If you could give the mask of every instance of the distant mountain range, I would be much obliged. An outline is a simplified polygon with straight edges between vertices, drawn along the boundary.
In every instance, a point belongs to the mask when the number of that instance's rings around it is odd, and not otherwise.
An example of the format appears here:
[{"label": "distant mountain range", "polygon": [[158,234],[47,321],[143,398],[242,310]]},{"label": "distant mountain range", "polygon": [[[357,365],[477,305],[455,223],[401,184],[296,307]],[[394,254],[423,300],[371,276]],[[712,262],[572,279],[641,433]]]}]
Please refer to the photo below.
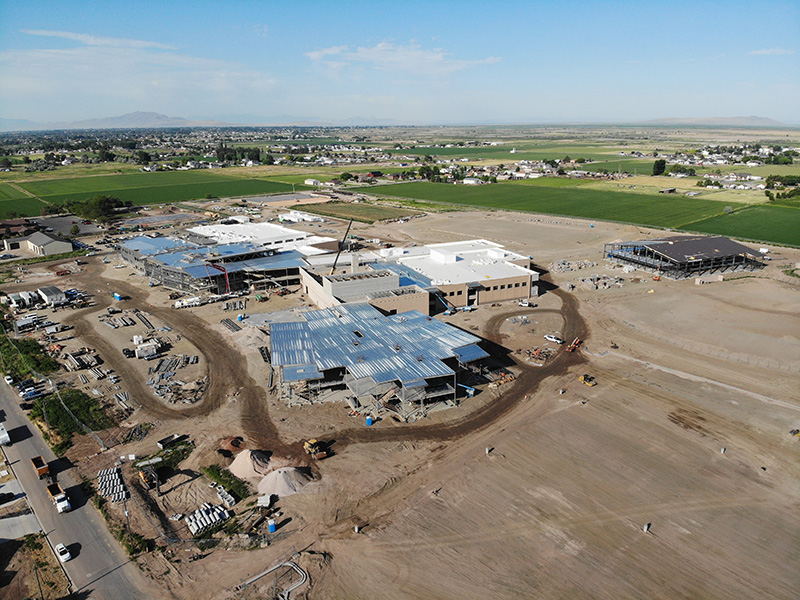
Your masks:
[{"label": "distant mountain range", "polygon": [[700,118],[667,118],[645,121],[644,124],[659,125],[700,125],[723,126],[770,127],[783,127],[785,124],[770,118],[754,116],[746,117],[722,117]]},{"label": "distant mountain range", "polygon": [[[393,126],[409,126],[420,124],[373,117],[355,117],[347,119],[332,120],[286,115],[263,117],[252,114],[229,114],[212,117],[198,117],[192,118],[172,117],[153,112],[134,112],[119,116],[68,122],[55,122],[43,123],[20,119],[0,119],[0,131],[27,131],[85,129],[106,129],[208,127],[263,126],[334,127]],[[686,125],[696,126],[705,125],[712,126],[781,127],[786,125],[778,121],[763,117],[751,116],[747,117],[678,118],[665,118],[641,122],[642,125]]]}]

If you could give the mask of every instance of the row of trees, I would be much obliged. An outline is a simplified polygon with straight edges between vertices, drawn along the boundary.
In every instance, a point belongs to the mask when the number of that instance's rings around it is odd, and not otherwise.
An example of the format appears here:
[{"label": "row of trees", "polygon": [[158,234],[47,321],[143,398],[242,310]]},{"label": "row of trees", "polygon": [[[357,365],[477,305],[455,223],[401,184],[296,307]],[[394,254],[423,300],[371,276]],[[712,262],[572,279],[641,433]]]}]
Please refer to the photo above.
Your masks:
[{"label": "row of trees", "polygon": [[63,208],[85,219],[104,221],[120,212],[120,209],[126,209],[133,206],[132,201],[123,201],[118,198],[98,194],[91,198],[81,201],[70,199],[66,200]]}]

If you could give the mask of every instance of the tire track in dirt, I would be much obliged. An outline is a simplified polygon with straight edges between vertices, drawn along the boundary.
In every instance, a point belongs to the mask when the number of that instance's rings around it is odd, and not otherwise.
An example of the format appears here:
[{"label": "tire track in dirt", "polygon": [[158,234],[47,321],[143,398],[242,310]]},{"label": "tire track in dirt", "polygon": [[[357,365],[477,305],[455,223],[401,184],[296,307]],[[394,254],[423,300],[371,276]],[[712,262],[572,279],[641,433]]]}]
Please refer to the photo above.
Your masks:
[{"label": "tire track in dirt", "polygon": [[[341,449],[350,444],[391,441],[448,440],[458,438],[482,429],[510,411],[527,396],[535,392],[541,382],[548,377],[563,374],[567,369],[587,361],[578,353],[568,353],[561,351],[552,362],[542,367],[535,367],[516,360],[513,355],[509,355],[521,372],[518,378],[501,394],[494,400],[461,419],[448,423],[409,428],[405,427],[397,427],[390,429],[348,429],[330,433],[330,437],[336,440],[337,448]],[[578,337],[585,339],[588,333],[588,327],[578,312],[579,303],[576,297],[560,290],[550,291],[562,299],[561,314],[564,320],[564,335],[568,338]],[[487,324],[484,337],[496,343],[500,338],[500,329],[505,320],[512,316],[531,315],[529,310],[517,310],[493,316]]]}]

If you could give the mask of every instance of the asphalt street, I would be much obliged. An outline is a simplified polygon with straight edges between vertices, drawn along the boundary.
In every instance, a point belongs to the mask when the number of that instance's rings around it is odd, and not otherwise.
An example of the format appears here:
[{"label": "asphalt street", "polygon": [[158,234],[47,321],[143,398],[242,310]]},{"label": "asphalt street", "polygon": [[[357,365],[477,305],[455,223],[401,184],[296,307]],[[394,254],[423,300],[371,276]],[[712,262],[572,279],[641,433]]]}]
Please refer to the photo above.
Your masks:
[{"label": "asphalt street", "polygon": [[[38,519],[51,547],[63,542],[74,557],[64,565],[76,591],[80,591],[93,599],[132,600],[148,597],[149,585],[109,531],[102,516],[85,497],[77,483],[65,469],[69,466],[57,458],[45,442],[40,432],[28,419],[20,407],[16,391],[0,381],[0,409],[4,414],[6,427],[11,437],[12,445],[4,447],[5,454]],[[41,455],[49,464],[54,477],[68,494],[72,507],[70,512],[58,514],[47,493],[45,481],[40,481],[30,461],[31,457]]]}]

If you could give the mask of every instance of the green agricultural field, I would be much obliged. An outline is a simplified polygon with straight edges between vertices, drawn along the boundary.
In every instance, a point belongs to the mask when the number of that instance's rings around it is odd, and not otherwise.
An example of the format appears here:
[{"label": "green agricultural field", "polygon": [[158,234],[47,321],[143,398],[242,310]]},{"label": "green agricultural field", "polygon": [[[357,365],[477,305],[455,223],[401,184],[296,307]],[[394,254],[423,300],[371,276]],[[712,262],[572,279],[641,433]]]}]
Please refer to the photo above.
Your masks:
[{"label": "green agricultural field", "polygon": [[800,208],[781,206],[760,205],[745,208],[730,214],[723,214],[688,224],[681,228],[685,230],[736,237],[741,239],[795,246],[800,246]]},{"label": "green agricultural field", "polygon": [[609,160],[581,165],[578,165],[578,169],[595,172],[602,170],[612,173],[620,172],[638,175],[652,175],[654,161],[650,160]]},{"label": "green agricultural field", "polygon": [[39,199],[26,197],[8,200],[0,200],[0,218],[5,218],[9,213],[14,212],[21,216],[39,216],[44,205]]},{"label": "green agricultural field", "polygon": [[0,183],[0,202],[8,200],[16,200],[30,197],[23,192],[16,188],[11,185],[4,183]]},{"label": "green agricultural field", "polygon": [[[406,184],[372,187],[372,193],[398,197],[458,204],[493,209],[524,211],[630,223],[656,227],[677,228],[699,220],[722,214],[725,204],[708,200],[675,196],[662,196],[580,188],[558,188],[504,183],[482,186],[462,186],[415,182]],[[731,203],[735,209],[744,205]]]},{"label": "green agricultural field", "polygon": [[[619,150],[601,145],[540,145],[522,142],[508,142],[498,146],[466,147],[419,147],[411,149],[402,149],[392,151],[395,157],[399,157],[407,155],[420,156],[427,155],[443,157],[465,157],[473,160],[480,158],[495,161],[503,161],[510,165],[521,160],[532,160],[561,159],[569,155],[572,159],[582,158],[596,160],[605,160],[616,157]],[[513,148],[516,153],[510,153]]]},{"label": "green agricultural field", "polygon": [[399,218],[420,214],[418,211],[391,206],[362,203],[349,203],[330,202],[317,204],[306,204],[299,207],[301,210],[312,213],[346,220],[351,219],[361,222],[372,223],[379,220]]},{"label": "green agricultural field", "polygon": [[[67,179],[58,179],[29,182],[20,185],[46,202],[60,205],[67,199],[84,200],[98,194],[113,196],[125,201],[131,201],[134,205],[157,204],[197,199],[210,195],[214,197],[241,196],[287,192],[292,192],[292,184],[259,179],[248,179],[205,171],[182,171],[184,172],[142,173]],[[304,186],[295,186],[296,189],[308,189]]]}]

